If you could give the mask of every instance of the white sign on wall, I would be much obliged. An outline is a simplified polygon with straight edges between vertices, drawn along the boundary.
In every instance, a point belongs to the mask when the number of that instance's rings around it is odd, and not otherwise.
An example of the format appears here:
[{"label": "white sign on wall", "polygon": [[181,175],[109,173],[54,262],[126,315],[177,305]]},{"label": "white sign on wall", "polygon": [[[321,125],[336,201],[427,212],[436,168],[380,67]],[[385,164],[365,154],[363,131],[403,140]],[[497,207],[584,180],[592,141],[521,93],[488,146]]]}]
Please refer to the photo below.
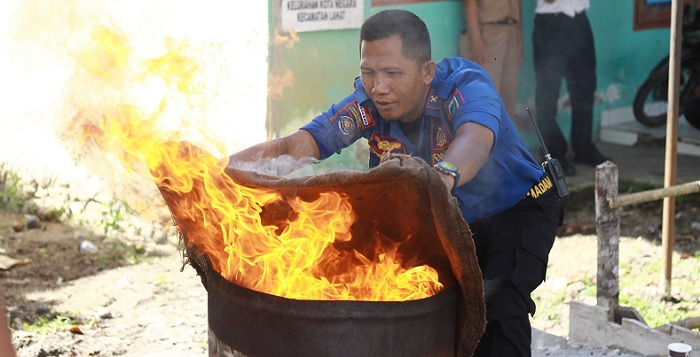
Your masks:
[{"label": "white sign on wall", "polygon": [[283,0],[281,9],[282,27],[283,31],[289,31],[290,28],[297,32],[318,31],[327,30],[360,28],[364,19],[364,0]]}]

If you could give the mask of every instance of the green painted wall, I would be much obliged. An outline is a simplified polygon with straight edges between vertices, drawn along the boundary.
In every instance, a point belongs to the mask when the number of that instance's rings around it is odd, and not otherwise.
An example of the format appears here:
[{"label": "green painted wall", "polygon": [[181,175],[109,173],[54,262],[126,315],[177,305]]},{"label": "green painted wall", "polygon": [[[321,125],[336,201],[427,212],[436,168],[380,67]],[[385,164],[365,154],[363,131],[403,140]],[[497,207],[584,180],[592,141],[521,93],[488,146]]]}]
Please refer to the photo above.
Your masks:
[{"label": "green painted wall", "polygon": [[[292,46],[282,45],[270,46],[270,80],[287,72],[293,73],[294,84],[283,88],[281,96],[269,99],[268,112],[268,128],[271,138],[289,134],[352,90],[353,79],[359,74],[359,30],[338,30],[298,33],[299,41]],[[630,106],[636,89],[644,80],[650,69],[663,57],[668,54],[669,29],[633,31],[633,0],[592,1],[588,15],[594,31],[598,64],[596,117],[595,122],[599,123],[602,111]],[[464,23],[462,1],[449,0],[396,6],[371,7],[370,0],[365,0],[365,11],[368,16],[384,9],[401,8],[413,11],[425,20],[431,33],[434,59],[458,55],[458,37]],[[535,0],[524,0],[523,9],[524,61],[521,71],[516,115],[525,115],[525,108],[533,106],[535,85],[532,58],[532,34]],[[351,169],[363,169],[366,165],[363,148],[350,148],[326,165]],[[570,109],[564,106],[560,111],[558,119],[564,131],[568,133],[570,126]],[[279,0],[270,2],[270,34],[275,36],[275,6],[280,7]],[[523,136],[530,147],[537,144],[533,133],[523,132]],[[324,165],[318,165],[317,170],[324,170]],[[566,94],[562,85],[562,95]]]}]

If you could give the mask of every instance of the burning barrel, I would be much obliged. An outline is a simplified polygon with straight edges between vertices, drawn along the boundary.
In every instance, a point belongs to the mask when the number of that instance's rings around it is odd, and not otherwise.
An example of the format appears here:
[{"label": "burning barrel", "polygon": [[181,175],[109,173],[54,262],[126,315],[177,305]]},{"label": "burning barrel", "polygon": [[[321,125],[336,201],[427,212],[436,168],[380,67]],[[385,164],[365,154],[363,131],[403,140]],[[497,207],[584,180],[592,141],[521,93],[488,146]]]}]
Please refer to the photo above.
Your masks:
[{"label": "burning barrel", "polygon": [[394,356],[398,357],[425,356],[454,356],[456,307],[457,293],[454,285],[429,298],[401,302],[305,300],[286,299],[241,287],[224,279],[211,270],[208,276],[209,356],[285,357],[296,356]]},{"label": "burning barrel", "polygon": [[[421,159],[402,157],[394,158],[367,172],[339,172],[293,179],[280,178],[227,168],[216,171],[217,161],[196,147],[181,142],[179,162],[213,162],[205,168],[188,167],[179,171],[163,166],[154,171],[154,177],[185,243],[188,261],[197,271],[208,294],[210,355],[259,357],[290,356],[471,356],[485,327],[485,311],[482,280],[469,227],[461,216],[455,199],[449,196],[438,174]],[[315,251],[317,241],[326,241],[323,247]],[[245,197],[253,197],[254,203],[244,203]],[[307,276],[295,276],[302,269]]]}]

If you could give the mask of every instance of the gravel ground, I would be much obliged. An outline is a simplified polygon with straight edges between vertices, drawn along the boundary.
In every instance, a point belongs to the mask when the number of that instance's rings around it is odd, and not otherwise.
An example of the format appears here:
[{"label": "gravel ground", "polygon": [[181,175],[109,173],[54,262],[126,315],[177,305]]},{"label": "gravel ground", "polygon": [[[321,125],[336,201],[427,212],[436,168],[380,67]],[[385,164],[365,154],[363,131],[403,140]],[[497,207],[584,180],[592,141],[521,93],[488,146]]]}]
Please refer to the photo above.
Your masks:
[{"label": "gravel ground", "polygon": [[[78,326],[82,334],[72,333],[66,330],[48,334],[39,334],[22,331],[14,331],[14,343],[18,350],[18,356],[202,356],[208,355],[207,340],[207,294],[193,268],[187,265],[181,273],[182,260],[175,248],[164,249],[164,255],[145,263],[118,268],[70,282],[58,289],[30,294],[29,299],[54,303],[53,310],[82,319],[85,323]],[[532,356],[539,357],[615,356],[630,357],[642,356],[614,349],[592,349],[568,347],[564,338],[535,330]]]}]

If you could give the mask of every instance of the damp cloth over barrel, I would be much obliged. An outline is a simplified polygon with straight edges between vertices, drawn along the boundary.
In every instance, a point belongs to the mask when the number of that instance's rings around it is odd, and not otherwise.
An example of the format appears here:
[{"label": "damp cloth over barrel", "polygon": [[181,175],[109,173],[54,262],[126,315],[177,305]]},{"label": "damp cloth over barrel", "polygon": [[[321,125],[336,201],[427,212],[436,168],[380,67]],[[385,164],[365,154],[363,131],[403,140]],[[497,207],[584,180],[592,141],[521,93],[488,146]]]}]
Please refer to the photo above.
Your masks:
[{"label": "damp cloth over barrel", "polygon": [[[323,192],[333,191],[346,194],[357,217],[351,228],[353,240],[361,241],[363,237],[373,236],[376,229],[388,237],[403,237],[413,235],[412,239],[404,243],[399,250],[404,259],[427,264],[436,269],[440,275],[440,281],[449,286],[459,285],[456,317],[455,356],[472,356],[485,327],[485,311],[483,282],[470,229],[460,212],[457,200],[449,194],[439,174],[422,159],[405,156],[387,158],[381,165],[366,172],[352,171],[341,171],[297,178],[282,178],[228,168],[220,174],[229,176],[236,184],[252,188],[271,188],[283,197],[299,197],[310,201]],[[202,229],[202,219],[198,219],[196,209],[185,213],[179,205],[181,195],[159,186],[185,244],[188,261],[197,271],[207,289],[207,275],[214,273],[211,262],[198,246],[187,243],[187,233]],[[197,147],[182,145],[182,155],[188,156],[206,154]],[[284,215],[284,209],[274,207],[266,212],[274,221],[275,210]],[[201,181],[194,180],[193,185],[204,185]],[[357,249],[361,250],[362,242],[357,242]],[[214,236],[211,240],[222,239]]]}]

